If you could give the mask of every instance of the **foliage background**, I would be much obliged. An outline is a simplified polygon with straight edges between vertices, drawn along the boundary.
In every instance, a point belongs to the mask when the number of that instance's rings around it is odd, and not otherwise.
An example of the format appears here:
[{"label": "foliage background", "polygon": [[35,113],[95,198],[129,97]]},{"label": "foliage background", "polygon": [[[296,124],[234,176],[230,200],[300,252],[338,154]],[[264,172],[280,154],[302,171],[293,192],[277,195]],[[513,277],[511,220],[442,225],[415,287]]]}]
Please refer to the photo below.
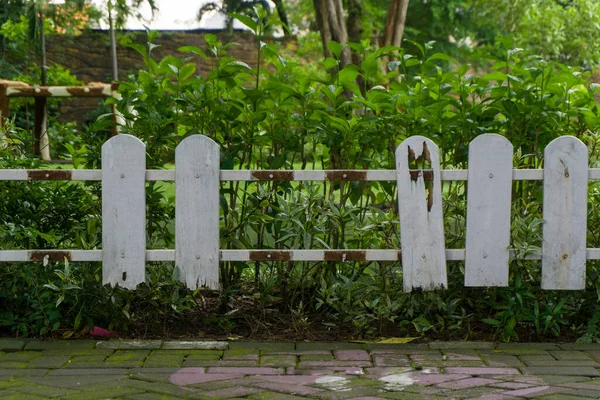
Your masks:
[{"label": "foliage background", "polygon": [[[594,49],[577,54],[578,47],[547,34],[530,21],[547,17],[566,29],[565,16],[576,8],[593,10],[592,2],[574,1],[567,5],[543,0],[526,5],[500,1],[500,22],[492,25],[490,2],[412,2],[409,9],[430,23],[408,22],[405,47],[380,48],[368,38],[347,46],[358,56],[359,63],[340,66],[343,45],[328,43],[332,58],[318,57],[322,49],[299,46],[296,52],[267,39],[278,21],[258,8],[253,16],[235,15],[255,33],[259,59],[255,69],[227,54],[234,43],[220,43],[214,35],[206,34],[204,47],[182,46],[179,57],[153,58],[155,32],[148,32],[148,45],[130,45],[144,57],[146,68],[120,85],[121,100],[110,100],[128,120],[122,130],[146,142],[148,168],[172,168],[175,146],[189,134],[205,134],[221,145],[221,169],[394,169],[393,151],[404,138],[417,134],[432,138],[442,150],[443,168],[467,168],[467,144],[481,133],[501,133],[515,145],[515,168],[541,168],[544,148],[553,138],[567,134],[577,136],[589,146],[591,167],[596,167],[599,112],[595,96],[599,86],[591,82]],[[449,263],[449,288],[443,291],[403,293],[401,263],[346,263],[230,262],[221,264],[222,292],[188,291],[177,282],[176,270],[171,263],[148,264],[147,281],[134,292],[101,286],[100,264],[0,264],[0,332],[5,334],[78,336],[95,324],[133,335],[284,335],[297,338],[403,335],[446,338],[521,340],[574,339],[594,342],[598,337],[600,288],[597,261],[588,261],[587,290],[579,292],[540,291],[539,261],[512,261],[509,288],[465,289],[463,263]],[[398,248],[400,241],[395,186],[392,182],[342,183],[223,182],[221,186],[221,248]],[[66,182],[1,182],[0,213],[0,248],[97,248],[101,247],[100,185]],[[511,247],[519,256],[539,252],[541,242],[541,186],[539,182],[514,183]],[[147,183],[147,237],[150,248],[173,248],[174,190],[167,182]],[[106,114],[65,142],[62,154],[76,168],[100,168],[100,148],[112,123]],[[462,182],[444,183],[444,211],[447,248],[464,248],[466,197]],[[50,168],[29,156],[30,132],[15,118],[2,129],[11,136],[0,154],[1,168]],[[591,184],[588,209],[589,247],[599,247],[598,185]],[[210,60],[214,68],[205,76],[199,76],[188,57],[192,53]],[[489,24],[481,26],[473,22],[487,16]],[[567,37],[583,37],[585,32],[576,32]],[[495,35],[512,32],[510,39]],[[366,23],[364,32],[377,28]],[[554,46],[542,46],[548,37]],[[586,19],[574,28],[583,29]]]}]

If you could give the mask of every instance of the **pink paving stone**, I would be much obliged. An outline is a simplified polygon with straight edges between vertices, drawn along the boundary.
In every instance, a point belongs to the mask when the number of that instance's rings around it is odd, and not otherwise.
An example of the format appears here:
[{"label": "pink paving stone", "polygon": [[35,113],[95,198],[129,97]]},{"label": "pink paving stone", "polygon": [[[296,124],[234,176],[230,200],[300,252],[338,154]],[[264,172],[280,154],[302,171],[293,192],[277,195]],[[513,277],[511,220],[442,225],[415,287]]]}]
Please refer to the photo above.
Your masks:
[{"label": "pink paving stone", "polygon": [[448,373],[457,373],[475,375],[515,375],[519,374],[519,371],[513,368],[509,368],[477,367],[448,367],[444,370]]},{"label": "pink paving stone", "polygon": [[431,374],[415,373],[410,375],[410,378],[414,379],[418,384],[423,386],[427,385],[434,385],[452,381],[467,380],[471,376],[463,374]]},{"label": "pink paving stone", "polygon": [[370,361],[370,356],[366,351],[362,350],[337,350],[335,354],[336,359],[343,361],[354,361],[352,360],[361,361]]},{"label": "pink paving stone", "polygon": [[256,367],[209,367],[207,373],[210,374],[231,374],[254,375],[284,375],[284,368]]},{"label": "pink paving stone", "polygon": [[377,367],[384,367],[405,366],[410,366],[410,362],[407,356],[388,356],[385,355],[381,356],[374,356],[374,362]]},{"label": "pink paving stone", "polygon": [[492,383],[496,383],[500,381],[484,378],[467,378],[469,379],[456,380],[454,381],[441,383],[436,386],[438,387],[450,389],[458,389],[474,387],[487,385]]},{"label": "pink paving stone", "polygon": [[190,371],[181,372],[181,370],[171,375],[170,379],[171,383],[181,386],[192,385],[192,384],[203,383],[214,381],[227,380],[241,378],[244,376],[240,374],[205,374],[204,371],[194,373]]},{"label": "pink paving stone", "polygon": [[338,368],[342,368],[355,367],[359,368],[364,367],[371,367],[372,363],[369,361],[301,361],[298,365],[299,368],[331,367]]},{"label": "pink paving stone", "polygon": [[302,384],[314,383],[318,376],[316,375],[292,375],[280,376],[264,375],[262,376],[255,376],[254,378],[264,381],[278,383]]},{"label": "pink paving stone", "polygon": [[[365,368],[364,371],[366,375],[375,376],[377,377],[395,374],[400,374],[415,371],[409,367],[375,367],[373,368]],[[427,368],[426,373],[433,374],[440,373],[439,369],[435,368]],[[421,373],[425,373],[424,371],[421,371]]]},{"label": "pink paving stone", "polygon": [[263,389],[295,395],[311,395],[317,393],[322,392],[322,390],[308,386],[296,385],[291,384],[287,383],[277,383],[265,382],[263,383],[257,383],[252,386]]},{"label": "pink paving stone", "polygon": [[481,361],[480,357],[463,354],[457,353],[450,353],[446,353],[446,355],[448,360],[457,361]]},{"label": "pink paving stone", "polygon": [[500,393],[505,396],[521,397],[530,398],[537,397],[543,395],[548,395],[554,393],[561,392],[565,392],[569,390],[569,389],[547,386],[539,386],[535,387],[510,391]]},{"label": "pink paving stone", "polygon": [[503,382],[501,383],[489,385],[492,387],[506,389],[514,390],[528,388],[532,386],[531,384],[522,383],[516,382]]}]

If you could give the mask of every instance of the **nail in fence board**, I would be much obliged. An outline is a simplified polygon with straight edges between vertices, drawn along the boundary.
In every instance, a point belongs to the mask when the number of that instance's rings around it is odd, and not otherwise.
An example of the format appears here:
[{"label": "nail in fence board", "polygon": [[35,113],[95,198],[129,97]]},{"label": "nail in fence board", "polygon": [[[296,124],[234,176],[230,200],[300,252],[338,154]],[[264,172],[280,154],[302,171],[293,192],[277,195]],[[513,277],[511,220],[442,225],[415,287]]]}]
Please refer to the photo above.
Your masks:
[{"label": "nail in fence board", "polygon": [[[404,290],[409,292],[413,288],[432,289],[447,286],[447,278],[442,211],[442,203],[439,158],[439,148],[430,140],[421,136],[413,136],[403,141],[396,150],[396,162],[401,238]],[[413,180],[409,168],[409,159],[417,159],[420,166],[423,159],[428,160],[433,174],[432,181],[425,182],[422,170]]]},{"label": "nail in fence board", "polygon": [[513,146],[505,137],[495,134],[485,134],[479,136],[472,141],[469,146],[466,236],[465,286],[507,286],[509,275],[508,269],[511,219],[511,202]]},{"label": "nail in fence board", "polygon": [[145,160],[145,146],[138,138],[128,135],[118,135],[108,140],[102,147],[102,229],[103,251],[103,284],[117,285],[129,289],[134,289],[145,280],[146,223],[145,174],[146,165]]},{"label": "nail in fence board", "polygon": [[544,158],[543,217],[544,221],[543,230],[542,259],[542,289],[559,290],[578,290],[585,289],[587,210],[588,176],[588,151],[586,147],[579,139],[569,136],[564,136],[553,140],[545,149]]},{"label": "nail in fence board", "polygon": [[187,138],[178,145],[176,152],[176,263],[179,273],[179,278],[188,288],[195,289],[200,286],[206,286],[211,289],[219,289],[219,179],[220,157],[219,146],[211,139],[202,135],[195,135]]}]

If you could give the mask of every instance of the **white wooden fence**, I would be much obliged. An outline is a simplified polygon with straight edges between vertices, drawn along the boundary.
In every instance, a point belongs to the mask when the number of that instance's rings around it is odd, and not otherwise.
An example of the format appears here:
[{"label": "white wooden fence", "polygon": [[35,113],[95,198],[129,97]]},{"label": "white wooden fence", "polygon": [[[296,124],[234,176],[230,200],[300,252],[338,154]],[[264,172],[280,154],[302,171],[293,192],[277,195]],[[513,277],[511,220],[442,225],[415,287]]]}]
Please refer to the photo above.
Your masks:
[{"label": "white wooden fence", "polygon": [[[396,149],[396,170],[313,170],[283,171],[219,170],[219,146],[208,137],[197,135],[186,138],[176,148],[176,170],[145,170],[145,144],[131,135],[118,135],[106,142],[102,149],[102,170],[0,170],[0,180],[75,180],[102,181],[102,250],[0,250],[0,262],[45,261],[103,261],[103,283],[133,289],[145,280],[146,261],[175,261],[181,279],[190,289],[203,286],[218,290],[219,261],[393,261],[402,260],[405,291],[420,288],[428,290],[447,286],[446,261],[465,260],[465,286],[508,286],[509,244],[511,217],[511,184],[513,180],[544,180],[542,255],[529,255],[527,259],[542,259],[542,289],[576,290],[585,288],[586,259],[600,260],[600,249],[586,249],[586,218],[588,179],[600,180],[600,169],[588,169],[588,148],[575,137],[563,136],[552,141],[545,150],[543,170],[512,169],[513,148],[507,139],[499,135],[485,133],[469,144],[469,170],[440,170],[439,149],[431,140],[420,136],[409,137]],[[397,181],[402,249],[332,250],[219,250],[219,181],[321,181]],[[176,250],[146,250],[145,181],[176,181]],[[443,225],[441,181],[467,181],[466,249],[445,249]],[[429,163],[429,169],[409,169],[410,160]]]}]

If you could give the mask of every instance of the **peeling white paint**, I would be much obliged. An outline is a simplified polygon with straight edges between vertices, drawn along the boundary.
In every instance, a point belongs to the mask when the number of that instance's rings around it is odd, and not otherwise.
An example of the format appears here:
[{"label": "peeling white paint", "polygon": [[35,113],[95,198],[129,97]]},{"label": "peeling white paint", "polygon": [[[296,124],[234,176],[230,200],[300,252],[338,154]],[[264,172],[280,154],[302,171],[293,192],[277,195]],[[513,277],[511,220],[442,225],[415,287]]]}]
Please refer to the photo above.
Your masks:
[{"label": "peeling white paint", "polygon": [[351,390],[348,386],[349,379],[338,376],[319,376],[315,381],[315,383],[323,386],[327,389],[333,391],[349,391]]},{"label": "peeling white paint", "polygon": [[405,387],[413,385],[417,381],[411,377],[412,373],[404,373],[402,374],[396,374],[385,376],[379,379],[380,381],[385,383],[385,389],[391,391],[404,391]]}]

